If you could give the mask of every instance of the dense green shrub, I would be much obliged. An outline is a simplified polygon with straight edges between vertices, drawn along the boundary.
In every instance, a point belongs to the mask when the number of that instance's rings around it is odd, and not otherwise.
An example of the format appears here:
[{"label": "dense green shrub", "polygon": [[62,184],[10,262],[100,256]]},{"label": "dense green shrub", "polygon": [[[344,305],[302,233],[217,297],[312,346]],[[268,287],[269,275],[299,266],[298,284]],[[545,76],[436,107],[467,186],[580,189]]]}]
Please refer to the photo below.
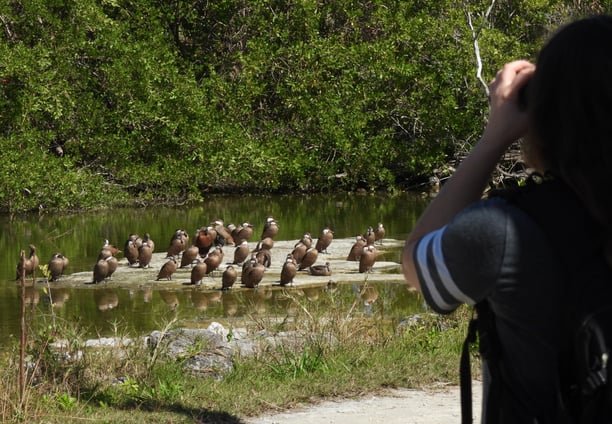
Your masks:
[{"label": "dense green shrub", "polygon": [[370,189],[391,188],[429,176],[478,137],[487,108],[483,84],[477,79],[474,35],[467,21],[471,16],[481,53],[484,80],[490,79],[505,60],[531,56],[551,29],[575,15],[609,10],[606,2],[578,3],[552,0],[497,2],[489,15],[484,15],[491,2],[339,0],[306,1],[244,0],[162,2],[158,0],[0,0],[0,173],[5,182],[0,188],[0,211],[87,209],[138,199],[174,201],[196,200],[209,191],[302,191],[363,188]]}]

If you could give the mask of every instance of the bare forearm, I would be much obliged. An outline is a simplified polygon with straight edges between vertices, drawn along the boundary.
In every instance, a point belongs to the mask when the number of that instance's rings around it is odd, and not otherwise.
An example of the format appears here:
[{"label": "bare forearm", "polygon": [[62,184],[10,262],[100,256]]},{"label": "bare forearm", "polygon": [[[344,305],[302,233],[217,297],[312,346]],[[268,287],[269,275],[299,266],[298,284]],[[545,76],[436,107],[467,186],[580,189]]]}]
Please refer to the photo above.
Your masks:
[{"label": "bare forearm", "polygon": [[418,289],[420,288],[412,257],[416,242],[424,235],[445,225],[456,215],[468,205],[480,199],[495,167],[505,150],[504,146],[497,145],[481,140],[463,161],[449,180],[445,183],[440,191],[420,217],[407,238],[402,260],[403,270],[407,282]]},{"label": "bare forearm", "polygon": [[444,226],[463,209],[470,204],[480,199],[496,165],[509,145],[527,131],[527,116],[518,106],[517,96],[520,89],[530,77],[534,69],[533,65],[525,61],[516,61],[505,65],[490,85],[491,93],[491,111],[489,115],[489,121],[481,139],[472,150],[418,220],[407,239],[403,254],[402,267],[407,282],[420,290],[420,286],[413,258],[413,251],[418,240],[428,233]]}]

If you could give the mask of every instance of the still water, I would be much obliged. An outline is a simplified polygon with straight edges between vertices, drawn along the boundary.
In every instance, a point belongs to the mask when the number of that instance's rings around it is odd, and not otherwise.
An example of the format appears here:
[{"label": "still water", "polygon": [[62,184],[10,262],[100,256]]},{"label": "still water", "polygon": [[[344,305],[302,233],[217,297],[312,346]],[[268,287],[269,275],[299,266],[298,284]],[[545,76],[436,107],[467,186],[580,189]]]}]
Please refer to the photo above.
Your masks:
[{"label": "still water", "polygon": [[[217,219],[236,224],[248,221],[255,225],[253,240],[258,237],[267,216],[274,216],[281,226],[277,240],[298,240],[307,231],[316,239],[323,227],[330,226],[337,238],[354,237],[382,221],[386,230],[386,238],[404,240],[428,200],[411,192],[398,195],[372,194],[340,194],[257,196],[212,196],[195,205],[107,210],[103,212],[54,215],[33,215],[14,217],[0,216],[0,348],[14,341],[19,331],[19,286],[15,279],[21,249],[26,251],[29,244],[35,244],[41,264],[46,264],[53,252],[61,252],[70,259],[68,273],[91,271],[105,239],[121,248],[130,233],[149,233],[156,242],[156,252],[164,252],[175,229],[184,228],[192,236],[196,229]],[[136,287],[132,290],[103,287],[94,289],[58,288],[51,287],[51,296],[55,305],[52,309],[55,319],[79,323],[89,336],[110,335],[116,326],[142,334],[158,328],[175,314],[182,320],[200,323],[225,320],[250,314],[271,315],[286,313],[287,300],[280,290],[263,290],[235,293],[208,292],[189,287],[178,291],[147,291]],[[407,314],[421,310],[421,301],[417,295],[407,291],[404,285],[395,283],[375,285],[377,300],[372,305],[362,301],[364,314],[394,313]],[[51,309],[44,283],[28,288],[30,316],[50,316]],[[325,307],[326,292],[321,288],[301,293],[319,307]],[[360,295],[358,286],[340,285],[334,294],[349,299]],[[386,253],[387,260],[399,262],[399,250]],[[171,308],[177,301],[180,306],[175,309]]]}]

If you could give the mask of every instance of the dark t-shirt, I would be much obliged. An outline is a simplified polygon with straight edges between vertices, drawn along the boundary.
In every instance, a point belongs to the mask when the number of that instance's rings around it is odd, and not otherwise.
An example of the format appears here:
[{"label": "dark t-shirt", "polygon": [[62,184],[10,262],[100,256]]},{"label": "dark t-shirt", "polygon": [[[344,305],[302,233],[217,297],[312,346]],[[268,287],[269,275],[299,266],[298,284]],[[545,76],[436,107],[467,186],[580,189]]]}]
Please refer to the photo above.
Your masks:
[{"label": "dark t-shirt", "polygon": [[417,244],[414,257],[422,291],[426,301],[437,312],[450,313],[463,303],[471,305],[486,299],[493,311],[502,354],[500,365],[505,391],[502,397],[503,422],[533,422],[533,417],[538,417],[539,422],[554,422],[558,419],[560,375],[564,353],[569,343],[567,326],[568,310],[579,309],[582,304],[589,305],[586,294],[610,292],[611,273],[601,254],[601,231],[577,198],[564,184],[553,181],[538,185],[532,185],[509,196],[498,196],[475,203],[460,213],[446,226],[424,236]]}]

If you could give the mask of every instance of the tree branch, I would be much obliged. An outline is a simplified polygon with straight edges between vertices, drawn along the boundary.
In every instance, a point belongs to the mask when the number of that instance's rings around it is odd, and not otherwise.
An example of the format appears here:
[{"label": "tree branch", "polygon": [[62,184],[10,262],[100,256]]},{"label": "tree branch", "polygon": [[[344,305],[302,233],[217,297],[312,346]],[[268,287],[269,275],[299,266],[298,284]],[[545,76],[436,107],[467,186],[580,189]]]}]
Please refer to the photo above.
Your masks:
[{"label": "tree branch", "polygon": [[477,30],[474,27],[472,19],[472,16],[465,3],[464,4],[466,15],[468,20],[468,24],[472,33],[472,38],[476,60],[477,66],[476,76],[483,86],[487,97],[489,96],[489,92],[488,85],[484,80],[482,76],[482,67],[483,69],[478,39],[480,34],[486,23],[490,15],[495,4],[495,0],[491,0],[490,4],[486,11],[480,26]]}]

